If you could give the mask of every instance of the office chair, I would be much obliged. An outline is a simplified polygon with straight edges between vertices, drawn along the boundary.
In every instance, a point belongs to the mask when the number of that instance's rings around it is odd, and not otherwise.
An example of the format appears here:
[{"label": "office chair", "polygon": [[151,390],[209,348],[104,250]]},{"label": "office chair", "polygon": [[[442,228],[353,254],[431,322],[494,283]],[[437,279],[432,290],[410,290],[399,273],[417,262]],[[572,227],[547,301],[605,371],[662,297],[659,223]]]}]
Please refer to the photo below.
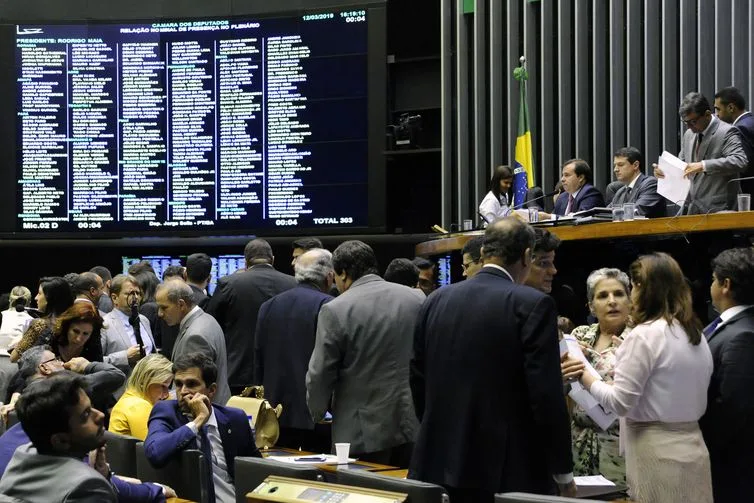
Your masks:
[{"label": "office chair", "polygon": [[408,494],[407,503],[448,503],[449,498],[444,488],[438,485],[415,480],[392,477],[373,472],[349,470],[337,470],[336,475],[336,483],[339,484]]},{"label": "office chair", "polygon": [[114,473],[128,477],[137,478],[136,445],[140,440],[134,437],[119,434],[105,431],[107,459],[111,469]]},{"label": "office chair", "polygon": [[246,503],[246,494],[252,491],[264,481],[268,476],[273,475],[305,480],[324,481],[321,472],[311,465],[296,465],[277,461],[251,457],[235,457],[235,490],[237,503]]},{"label": "office chair", "polygon": [[154,468],[146,457],[143,442],[137,442],[136,447],[136,466],[138,478],[146,482],[156,482],[168,485],[182,498],[202,503],[216,503],[209,501],[209,494],[208,489],[203,482],[210,479],[210,466],[200,451],[195,449],[189,449],[181,452],[181,456],[177,456],[162,468]]}]

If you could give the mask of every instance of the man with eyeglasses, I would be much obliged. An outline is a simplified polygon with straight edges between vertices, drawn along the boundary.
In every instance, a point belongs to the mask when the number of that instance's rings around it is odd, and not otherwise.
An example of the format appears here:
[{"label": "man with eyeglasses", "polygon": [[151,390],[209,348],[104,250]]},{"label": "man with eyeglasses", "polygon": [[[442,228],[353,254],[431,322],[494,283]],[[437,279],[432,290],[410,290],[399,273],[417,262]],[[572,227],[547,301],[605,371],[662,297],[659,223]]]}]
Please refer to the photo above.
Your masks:
[{"label": "man with eyeglasses", "polygon": [[65,370],[81,375],[86,383],[95,406],[102,405],[109,402],[109,397],[124,383],[126,378],[124,373],[111,364],[95,361],[91,362],[82,357],[76,357],[64,363],[53,353],[50,346],[44,345],[32,347],[25,352],[19,361],[19,370],[13,381],[9,387],[9,391],[12,395],[9,404],[0,408],[0,414],[3,418],[14,409],[14,405],[20,395],[27,386],[37,380],[49,377]]},{"label": "man with eyeglasses", "polygon": [[[690,189],[682,208],[682,213],[688,215],[709,213],[736,209],[736,195],[739,188],[738,182],[731,182],[735,178],[739,177],[749,164],[736,129],[715,117],[707,99],[701,93],[691,92],[684,97],[679,108],[679,114],[683,123],[687,128],[684,134],[679,158],[687,163],[684,176],[691,180]],[[659,178],[664,178],[664,173],[654,164],[654,175]]]},{"label": "man with eyeglasses", "polygon": [[484,236],[478,236],[466,242],[462,250],[462,260],[463,276],[468,279],[477,274],[481,269],[483,265],[481,254],[481,248],[484,240]]}]

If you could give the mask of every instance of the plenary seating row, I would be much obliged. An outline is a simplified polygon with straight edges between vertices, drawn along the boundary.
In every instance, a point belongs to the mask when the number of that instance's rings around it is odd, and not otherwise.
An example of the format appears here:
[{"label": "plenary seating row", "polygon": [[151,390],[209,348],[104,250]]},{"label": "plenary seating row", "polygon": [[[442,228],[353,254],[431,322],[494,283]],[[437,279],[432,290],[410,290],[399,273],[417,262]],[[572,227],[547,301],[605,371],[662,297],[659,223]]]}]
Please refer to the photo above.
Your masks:
[{"label": "plenary seating row", "polygon": [[[180,497],[202,503],[209,503],[207,489],[202,482],[210,479],[208,474],[211,467],[199,450],[184,450],[180,458],[172,461],[162,468],[154,468],[146,458],[143,442],[135,438],[107,432],[107,457],[113,471],[118,474],[143,480],[162,483],[172,487]],[[408,494],[407,503],[448,503],[449,499],[443,487],[437,485],[414,480],[397,478],[363,470],[347,470],[341,469],[334,472],[331,482],[338,484]],[[237,503],[246,503],[246,495],[262,483],[268,476],[275,475],[302,480],[325,481],[322,471],[311,465],[295,465],[262,458],[238,457],[235,461],[235,490]],[[519,493],[496,494],[496,503],[583,503],[596,500],[577,499]]]}]

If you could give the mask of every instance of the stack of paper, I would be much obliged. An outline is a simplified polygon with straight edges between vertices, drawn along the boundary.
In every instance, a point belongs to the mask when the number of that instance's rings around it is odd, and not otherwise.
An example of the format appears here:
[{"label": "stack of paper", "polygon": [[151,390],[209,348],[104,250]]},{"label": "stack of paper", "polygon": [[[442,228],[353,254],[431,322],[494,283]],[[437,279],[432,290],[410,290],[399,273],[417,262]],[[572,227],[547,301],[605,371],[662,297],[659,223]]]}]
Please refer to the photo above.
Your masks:
[{"label": "stack of paper", "polygon": [[687,163],[666,151],[663,152],[658,160],[658,166],[663,172],[664,178],[658,178],[657,192],[664,197],[675,204],[682,205],[685,201],[689,191],[690,185],[690,179],[683,177]]}]

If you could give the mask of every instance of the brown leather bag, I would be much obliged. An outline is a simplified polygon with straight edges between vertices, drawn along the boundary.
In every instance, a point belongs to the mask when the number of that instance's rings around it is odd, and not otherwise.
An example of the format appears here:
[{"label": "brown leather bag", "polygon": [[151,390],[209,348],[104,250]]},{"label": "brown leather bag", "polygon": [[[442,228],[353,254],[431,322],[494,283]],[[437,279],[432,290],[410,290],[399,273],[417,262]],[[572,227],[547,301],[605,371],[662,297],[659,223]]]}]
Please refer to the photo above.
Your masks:
[{"label": "brown leather bag", "polygon": [[280,431],[278,419],[282,412],[282,405],[278,404],[274,409],[271,404],[264,397],[264,386],[247,386],[242,392],[240,396],[234,396],[229,399],[226,406],[238,408],[245,411],[250,420],[250,426],[255,430],[255,440],[256,446],[260,449],[273,447],[279,438]]}]

